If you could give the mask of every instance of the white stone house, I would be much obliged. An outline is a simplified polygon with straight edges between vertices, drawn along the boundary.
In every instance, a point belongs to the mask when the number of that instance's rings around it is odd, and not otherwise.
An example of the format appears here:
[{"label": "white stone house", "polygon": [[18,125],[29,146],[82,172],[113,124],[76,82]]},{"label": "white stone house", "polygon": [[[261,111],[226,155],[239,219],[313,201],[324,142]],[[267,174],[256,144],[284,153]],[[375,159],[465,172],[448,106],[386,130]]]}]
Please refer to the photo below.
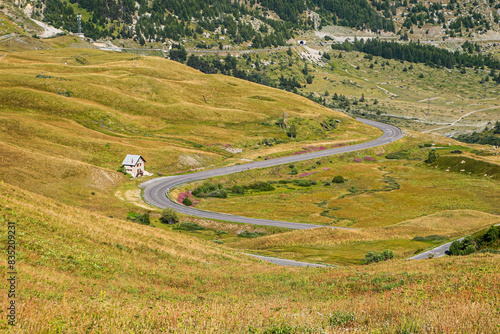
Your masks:
[{"label": "white stone house", "polygon": [[126,172],[132,175],[134,178],[137,177],[150,174],[145,171],[145,160],[142,156],[138,155],[134,155],[128,154],[123,161],[122,164],[125,168]]}]

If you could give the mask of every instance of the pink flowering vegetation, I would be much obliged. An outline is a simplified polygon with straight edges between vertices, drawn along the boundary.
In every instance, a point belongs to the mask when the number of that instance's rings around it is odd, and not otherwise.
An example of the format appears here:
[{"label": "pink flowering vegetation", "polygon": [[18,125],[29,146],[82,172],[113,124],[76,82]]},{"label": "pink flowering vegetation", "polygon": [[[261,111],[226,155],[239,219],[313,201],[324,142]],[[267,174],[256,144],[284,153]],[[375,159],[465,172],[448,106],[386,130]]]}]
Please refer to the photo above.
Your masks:
[{"label": "pink flowering vegetation", "polygon": [[367,162],[374,162],[378,161],[374,158],[370,156],[366,156],[362,159],[363,158],[356,158],[352,160],[355,162],[362,162],[363,160]]},{"label": "pink flowering vegetation", "polygon": [[192,204],[193,206],[198,203],[199,203],[199,201],[195,201],[193,197],[193,196],[190,191],[185,191],[187,192],[182,192],[178,194],[177,198],[177,202],[182,204],[185,198],[189,198],[192,202],[194,204]]},{"label": "pink flowering vegetation", "polygon": [[[328,149],[327,147],[323,146],[305,146],[307,147],[302,147],[303,150],[295,152],[294,151],[294,155],[296,155],[308,153],[325,150]],[[336,148],[343,147],[347,145],[346,143],[338,143],[333,145],[332,144],[331,148]]]},{"label": "pink flowering vegetation", "polygon": [[187,192],[182,192],[178,194],[177,199],[178,202],[181,203],[182,203],[183,200],[187,197],[192,196],[191,192],[189,191],[185,191]]},{"label": "pink flowering vegetation", "polygon": [[302,147],[303,150],[301,151],[294,152],[294,155],[296,155],[308,153],[324,150],[328,149],[327,148],[323,146],[305,146],[307,147]]},{"label": "pink flowering vegetation", "polygon": [[298,177],[306,177],[310,176],[314,174],[316,174],[316,172],[306,172],[299,174]]}]

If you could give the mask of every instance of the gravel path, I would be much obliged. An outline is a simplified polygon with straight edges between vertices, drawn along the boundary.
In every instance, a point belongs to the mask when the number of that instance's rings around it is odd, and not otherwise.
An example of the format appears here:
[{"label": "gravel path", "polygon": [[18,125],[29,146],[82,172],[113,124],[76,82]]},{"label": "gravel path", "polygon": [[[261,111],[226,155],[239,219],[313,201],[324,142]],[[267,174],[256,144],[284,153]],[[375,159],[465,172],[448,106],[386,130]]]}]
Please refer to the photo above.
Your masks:
[{"label": "gravel path", "polygon": [[47,24],[43,22],[34,19],[30,19],[45,30],[44,31],[39,37],[44,38],[49,38],[54,36],[60,33],[63,33],[63,31]]}]

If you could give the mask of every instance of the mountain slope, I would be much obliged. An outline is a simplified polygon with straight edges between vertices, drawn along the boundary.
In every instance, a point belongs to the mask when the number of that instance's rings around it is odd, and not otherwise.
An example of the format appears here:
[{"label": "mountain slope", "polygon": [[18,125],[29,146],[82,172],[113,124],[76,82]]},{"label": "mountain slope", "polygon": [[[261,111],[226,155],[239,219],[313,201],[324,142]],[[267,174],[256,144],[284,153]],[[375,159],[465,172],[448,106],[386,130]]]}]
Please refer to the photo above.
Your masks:
[{"label": "mountain slope", "polygon": [[393,23],[377,13],[367,0],[348,1],[342,0],[319,0],[308,2],[295,0],[286,2],[265,0],[236,2],[229,0],[219,1],[169,0],[139,1],[119,0],[115,1],[103,0],[96,1],[82,0],[72,0],[68,2],[59,0],[39,1],[35,0],[28,3],[24,10],[32,17],[52,23],[55,27],[77,32],[77,13],[82,15],[82,30],[85,35],[95,39],[104,37],[133,38],[142,44],[146,41],[150,42],[181,41],[186,38],[195,39],[212,34],[225,37],[215,42],[233,42],[238,44],[252,41],[256,47],[284,45],[293,35],[293,30],[317,28],[323,24],[338,24],[363,29],[382,30],[394,31]]},{"label": "mountain slope", "polygon": [[[281,143],[272,147],[273,153],[290,151],[315,141],[366,140],[378,136],[370,128],[342,114],[320,106],[293,94],[221,75],[207,75],[175,62],[153,57],[142,58],[133,55],[69,48],[56,48],[46,51],[11,53],[0,61],[0,145],[8,162],[0,167],[0,177],[10,183],[72,204],[83,203],[87,206],[101,209],[114,206],[104,200],[125,178],[116,171],[126,154],[139,154],[145,157],[148,171],[164,173],[180,172],[215,164],[239,162],[248,155],[265,156],[271,147],[260,144],[265,139]],[[297,136],[292,140],[281,127],[275,124],[286,111],[290,122],[296,122]],[[340,120],[340,126],[334,131],[326,131],[321,125],[322,120],[332,118]],[[229,146],[242,149],[242,153],[234,154],[225,149]],[[62,37],[62,44],[68,44],[68,37]]]}]

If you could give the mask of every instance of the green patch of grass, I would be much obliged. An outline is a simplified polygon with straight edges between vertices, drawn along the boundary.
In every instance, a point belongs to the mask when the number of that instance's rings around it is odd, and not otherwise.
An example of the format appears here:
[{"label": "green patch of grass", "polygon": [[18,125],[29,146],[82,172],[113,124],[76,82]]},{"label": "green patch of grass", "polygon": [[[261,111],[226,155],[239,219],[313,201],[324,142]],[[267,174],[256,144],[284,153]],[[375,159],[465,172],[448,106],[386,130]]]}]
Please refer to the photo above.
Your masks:
[{"label": "green patch of grass", "polygon": [[248,98],[253,99],[264,101],[268,101],[272,102],[276,101],[276,100],[270,97],[267,96],[263,96],[255,95]]},{"label": "green patch of grass", "polygon": [[195,223],[189,222],[182,222],[178,224],[176,224],[173,228],[173,230],[190,231],[206,230],[204,229],[206,228]]},{"label": "green patch of grass", "polygon": [[406,159],[408,156],[409,155],[408,152],[392,152],[385,155],[386,160],[387,159],[396,159],[394,160]]},{"label": "green patch of grass", "polygon": [[448,172],[452,172],[479,177],[488,178],[499,180],[500,178],[500,165],[491,163],[485,161],[474,159],[468,157],[462,156],[449,156],[447,155],[438,157],[436,161],[432,165],[440,169]]},{"label": "green patch of grass", "polygon": [[449,240],[449,238],[439,235],[430,235],[428,236],[423,237],[421,236],[417,236],[412,239],[412,240],[417,241],[430,242],[441,243],[445,242]]},{"label": "green patch of grass", "polygon": [[265,233],[258,232],[244,231],[240,231],[242,232],[238,233],[238,236],[244,238],[255,238],[260,237],[265,235]]},{"label": "green patch of grass", "polygon": [[402,239],[389,239],[391,240],[368,241],[349,242],[333,246],[313,247],[315,246],[289,246],[273,247],[257,250],[260,254],[268,256],[283,257],[299,261],[310,262],[314,263],[317,262],[341,265],[356,265],[363,264],[364,258],[367,253],[373,251],[377,251],[381,252],[385,249],[390,249],[394,251],[396,258],[405,258],[413,254],[416,250],[429,248],[432,243]]}]

